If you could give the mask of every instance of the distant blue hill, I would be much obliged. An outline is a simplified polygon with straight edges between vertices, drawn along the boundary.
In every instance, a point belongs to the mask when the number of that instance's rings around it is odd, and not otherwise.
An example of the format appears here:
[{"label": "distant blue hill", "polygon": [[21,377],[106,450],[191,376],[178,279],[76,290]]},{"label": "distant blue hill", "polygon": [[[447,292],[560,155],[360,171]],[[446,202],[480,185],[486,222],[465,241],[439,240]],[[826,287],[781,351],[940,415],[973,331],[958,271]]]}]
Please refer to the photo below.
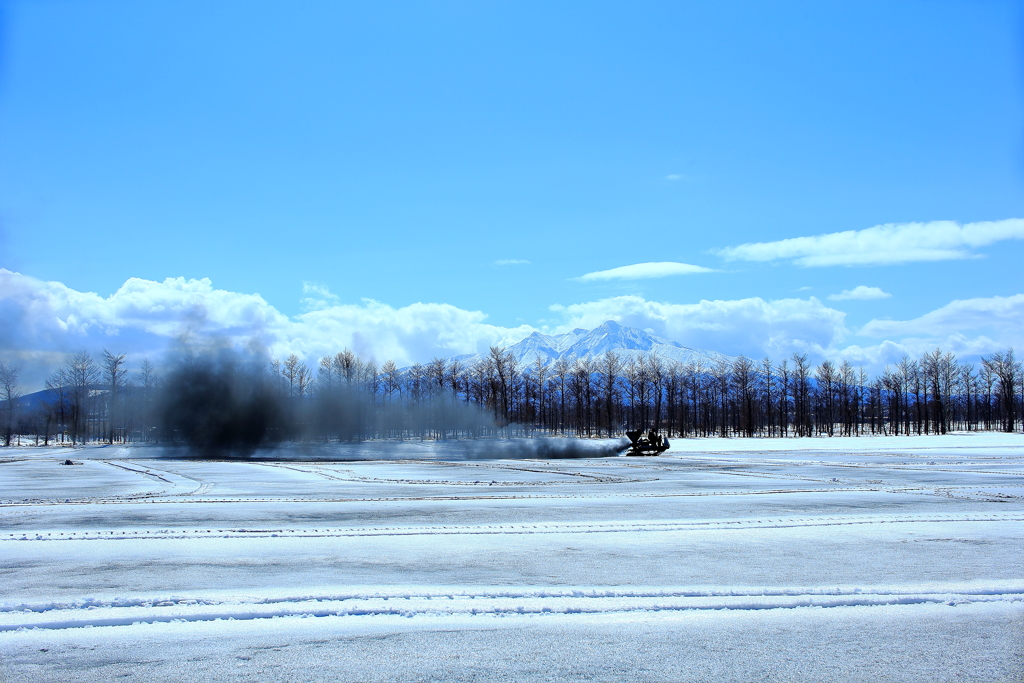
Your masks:
[{"label": "distant blue hill", "polygon": [[[46,402],[55,402],[57,399],[57,394],[47,389],[27,394],[26,394],[17,399],[15,403],[19,411],[26,412],[30,412],[39,408]],[[103,385],[93,385],[89,388],[91,392],[102,392],[107,391],[107,387]],[[0,409],[6,406],[6,401],[0,401]]]}]

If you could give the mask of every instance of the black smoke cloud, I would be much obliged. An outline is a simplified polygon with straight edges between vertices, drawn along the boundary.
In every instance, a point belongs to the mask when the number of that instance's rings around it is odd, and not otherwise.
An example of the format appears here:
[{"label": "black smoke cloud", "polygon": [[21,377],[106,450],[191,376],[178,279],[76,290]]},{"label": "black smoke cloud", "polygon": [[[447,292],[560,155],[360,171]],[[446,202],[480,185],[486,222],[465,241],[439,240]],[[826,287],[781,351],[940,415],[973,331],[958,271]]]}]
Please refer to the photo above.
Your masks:
[{"label": "black smoke cloud", "polygon": [[[496,438],[502,433],[490,414],[473,405],[441,395],[412,406],[375,400],[358,388],[343,386],[298,399],[290,394],[282,379],[269,371],[269,356],[262,349],[244,354],[226,348],[181,351],[163,382],[156,402],[158,438],[177,457],[319,460],[406,459],[559,459],[609,457],[622,452],[629,445],[627,440],[588,440],[544,437],[528,438]],[[430,448],[416,448],[426,438],[432,443]]]},{"label": "black smoke cloud", "polygon": [[292,437],[291,425],[287,419],[288,407],[276,389],[261,357],[245,358],[232,351],[185,352],[174,364],[173,368],[162,384],[157,403],[159,437],[162,442],[186,447],[190,454],[200,457],[224,457],[249,455],[258,448],[271,446]]}]

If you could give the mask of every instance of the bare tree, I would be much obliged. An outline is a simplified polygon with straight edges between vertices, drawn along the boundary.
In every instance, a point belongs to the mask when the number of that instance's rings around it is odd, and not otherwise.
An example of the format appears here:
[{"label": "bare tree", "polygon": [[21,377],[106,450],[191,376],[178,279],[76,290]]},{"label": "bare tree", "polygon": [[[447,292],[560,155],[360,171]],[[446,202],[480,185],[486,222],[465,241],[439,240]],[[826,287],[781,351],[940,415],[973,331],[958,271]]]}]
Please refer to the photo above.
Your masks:
[{"label": "bare tree", "polygon": [[561,433],[565,434],[566,416],[566,402],[567,382],[571,372],[571,368],[567,360],[563,357],[559,357],[554,363],[553,372],[553,381],[557,389],[559,396],[559,404],[558,427]]},{"label": "bare tree", "polygon": [[314,375],[308,366],[304,363],[300,363],[296,373],[296,380],[295,380],[297,396],[300,399],[311,397],[314,379]]},{"label": "bare tree", "polygon": [[738,431],[748,437],[753,437],[756,429],[755,418],[755,379],[756,369],[752,362],[741,354],[732,364],[731,383],[738,403],[737,420]]},{"label": "bare tree", "polygon": [[997,380],[997,400],[998,418],[1002,431],[1009,432],[1014,431],[1017,416],[1016,411],[1016,391],[1021,371],[1021,363],[1016,360],[1012,348],[1004,353],[998,352],[982,360],[983,367],[991,372]]},{"label": "bare tree", "polygon": [[11,445],[12,434],[15,423],[15,417],[17,410],[17,403],[21,395],[18,383],[19,367],[0,360],[0,401],[4,401],[4,445],[8,447]]},{"label": "bare tree", "polygon": [[775,404],[776,380],[774,375],[772,362],[770,358],[766,357],[762,360],[760,373],[758,378],[764,417],[767,428],[767,435],[770,437],[776,435],[776,422],[774,418],[774,414],[776,409]]},{"label": "bare tree", "polygon": [[549,368],[538,355],[534,365],[534,375],[537,386],[538,395],[537,397],[539,422],[542,429],[550,429],[547,393]]},{"label": "bare tree", "polygon": [[729,435],[732,376],[732,364],[722,357],[714,365],[711,372],[713,382],[709,387],[717,399],[709,405],[717,405],[717,420],[720,437],[725,437]]},{"label": "bare tree", "polygon": [[126,353],[113,354],[104,348],[101,363],[103,377],[108,388],[108,392],[106,404],[107,430],[107,439],[109,444],[114,444],[117,419],[119,417],[118,404],[119,393],[126,383],[127,371],[125,364]]},{"label": "bare tree", "polygon": [[656,352],[647,355],[645,364],[647,371],[647,375],[650,382],[653,402],[653,423],[655,431],[661,429],[663,402],[663,397],[665,374],[665,368],[664,364]]},{"label": "bare tree", "polygon": [[518,368],[518,362],[514,355],[502,347],[492,346],[489,350],[489,355],[488,359],[495,375],[497,392],[497,404],[496,409],[500,416],[499,426],[506,426],[509,421],[510,391],[515,381]]},{"label": "bare tree", "polygon": [[844,360],[837,375],[839,404],[838,405],[842,427],[842,435],[848,436],[852,434],[857,417],[857,408],[856,393],[857,381],[853,366],[848,361]]},{"label": "bare tree", "polygon": [[915,411],[911,410],[911,395],[916,396],[919,392],[920,379],[917,362],[904,354],[897,366],[902,392],[901,400],[902,406],[903,430],[905,434],[911,434],[911,425],[915,423],[914,412],[919,412],[919,405],[914,405]]},{"label": "bare tree", "polygon": [[392,401],[396,391],[401,393],[401,375],[395,363],[391,360],[387,360],[381,368],[381,373],[383,377],[385,396],[388,402]]},{"label": "bare tree", "polygon": [[93,387],[97,385],[100,379],[100,371],[89,353],[84,350],[74,354],[66,369],[70,387],[72,444],[88,441],[91,432],[96,424],[96,417],[93,411]]},{"label": "bare tree", "polygon": [[320,390],[329,393],[332,391],[334,374],[331,356],[324,356],[319,359],[318,366],[318,381],[320,386]]},{"label": "bare tree", "polygon": [[344,382],[346,386],[350,386],[355,382],[359,372],[359,359],[351,350],[347,348],[335,355],[332,362],[338,379]]},{"label": "bare tree", "polygon": [[136,373],[135,381],[140,392],[140,401],[138,407],[139,415],[141,416],[140,427],[143,441],[151,440],[155,426],[152,422],[152,414],[155,395],[159,380],[155,365],[147,359],[143,359],[140,365],[140,370]]},{"label": "bare tree", "polygon": [[638,424],[642,419],[642,415],[638,416],[638,406],[639,400],[638,396],[643,394],[643,365],[631,356],[621,367],[628,396],[629,415],[625,422],[631,429],[646,428],[645,424]]},{"label": "bare tree", "polygon": [[835,400],[837,374],[834,364],[826,359],[816,369],[817,395],[819,403],[818,410],[818,430],[819,434],[823,431],[830,436],[834,435],[836,417]]},{"label": "bare tree", "polygon": [[605,353],[600,362],[599,369],[601,376],[601,386],[605,411],[607,436],[611,437],[613,431],[616,427],[614,416],[614,411],[617,395],[617,382],[621,364],[619,357],[614,352],[609,350]]},{"label": "bare tree", "polygon": [[794,363],[792,378],[793,385],[793,392],[794,420],[797,436],[810,436],[812,431],[812,421],[808,358],[806,354],[800,354],[794,353],[791,357]]},{"label": "bare tree", "polygon": [[[462,363],[458,360],[453,358],[449,361],[446,372],[445,381],[451,394],[452,401],[457,400],[460,389],[464,383],[464,369]],[[466,393],[466,400],[469,400],[468,390]]]},{"label": "bare tree", "polygon": [[57,432],[60,438],[60,442],[63,443],[66,435],[68,421],[70,414],[70,397],[68,391],[70,382],[66,368],[59,368],[45,381],[45,386],[49,393],[48,402],[57,422]]},{"label": "bare tree", "polygon": [[588,397],[591,385],[591,362],[589,356],[580,359],[576,359],[573,365],[569,379],[569,388],[573,399],[575,431],[577,436],[584,436],[589,430],[590,423],[589,418],[589,407]]},{"label": "bare tree", "polygon": [[284,362],[281,369],[282,376],[288,381],[288,393],[289,397],[294,396],[296,391],[296,384],[298,380],[299,370],[301,362],[297,355],[293,353]]}]

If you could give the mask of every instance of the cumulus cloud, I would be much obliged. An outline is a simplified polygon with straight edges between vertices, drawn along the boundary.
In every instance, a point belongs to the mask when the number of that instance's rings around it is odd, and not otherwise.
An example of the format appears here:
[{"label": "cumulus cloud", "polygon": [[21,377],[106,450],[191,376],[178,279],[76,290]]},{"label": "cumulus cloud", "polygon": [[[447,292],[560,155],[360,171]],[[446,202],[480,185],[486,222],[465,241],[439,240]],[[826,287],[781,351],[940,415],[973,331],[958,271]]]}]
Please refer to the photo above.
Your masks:
[{"label": "cumulus cloud", "polygon": [[915,359],[937,348],[951,352],[961,361],[976,362],[983,356],[1006,349],[1010,345],[1001,340],[996,340],[986,335],[968,336],[960,333],[937,337],[910,337],[893,340],[886,340],[874,345],[849,345],[826,354],[835,362],[847,361],[856,366],[862,366],[871,373],[878,373],[886,366],[896,365],[905,355]]},{"label": "cumulus cloud", "polygon": [[918,223],[885,224],[861,230],[854,230],[768,242],[748,243],[721,249],[713,252],[726,259],[760,262],[787,260],[804,267],[885,265],[921,261],[935,261],[970,258],[977,255],[974,249],[1007,239],[1024,239],[1024,219],[1012,219],[961,224],[951,221],[938,221]]},{"label": "cumulus cloud", "polygon": [[500,259],[493,262],[494,265],[501,266],[528,265],[531,263],[529,260],[519,259]]},{"label": "cumulus cloud", "polygon": [[873,287],[861,285],[849,290],[845,290],[838,294],[829,295],[826,299],[835,301],[852,300],[873,300],[891,298],[892,294],[888,293],[877,287]]},{"label": "cumulus cloud", "polygon": [[[681,304],[649,301],[639,296],[621,296],[596,301],[550,308],[563,317],[562,329],[592,328],[610,318],[623,325],[641,328],[692,347],[751,357],[767,356],[779,361],[794,353],[807,353],[814,363],[827,358],[840,362],[846,360],[874,374],[905,356],[917,357],[938,347],[956,354],[962,361],[975,362],[982,356],[1011,347],[1024,348],[1024,293],[1012,296],[956,301],[915,319],[907,321],[873,320],[854,333],[845,326],[845,314],[824,304],[815,297],[772,300],[754,298]],[[853,335],[880,340],[875,344],[851,343]]]},{"label": "cumulus cloud", "polygon": [[449,304],[429,303],[416,303],[401,307],[395,307],[365,298],[359,305],[340,305],[299,315],[289,325],[287,341],[281,344],[305,357],[315,357],[349,347],[361,356],[379,360],[392,359],[401,366],[424,361],[436,356],[443,357],[486,351],[490,345],[510,345],[536,330],[526,325],[510,328],[485,323],[487,315],[479,311],[468,311]]},{"label": "cumulus cloud", "polygon": [[278,358],[294,352],[308,360],[349,347],[366,357],[382,361],[389,358],[402,365],[437,357],[485,351],[491,344],[509,345],[535,330],[528,326],[509,328],[487,324],[484,312],[468,311],[447,304],[417,303],[397,308],[366,299],[359,304],[341,305],[323,285],[307,285],[304,291],[318,306],[290,319],[258,295],[215,289],[209,279],[169,278],[161,282],[132,278],[109,297],[74,290],[61,283],[44,281],[0,268],[0,353],[23,367],[24,384],[38,386],[46,374],[60,364],[68,353],[84,348],[97,353],[102,348],[156,358],[176,342],[210,337],[240,348],[259,345]]},{"label": "cumulus cloud", "polygon": [[684,275],[700,273],[715,272],[713,269],[684,263],[672,262],[648,262],[619,267],[606,270],[588,273],[574,279],[581,281],[617,280],[627,280],[657,278],[680,275]]},{"label": "cumulus cloud", "polygon": [[[510,345],[539,329],[529,325],[506,327],[489,324],[485,313],[437,303],[414,303],[400,308],[367,299],[355,304],[340,304],[324,285],[307,284],[303,293],[316,304],[298,316],[287,317],[258,295],[216,289],[209,279],[170,278],[161,282],[132,278],[110,296],[76,291],[58,282],[48,282],[0,269],[0,316],[6,324],[0,328],[0,354],[23,365],[25,385],[40,385],[45,375],[62,363],[68,353],[84,348],[97,353],[103,348],[130,353],[136,363],[145,355],[156,361],[167,348],[180,340],[209,338],[240,348],[260,346],[279,359],[293,352],[310,361],[346,347],[379,362],[390,358],[400,365],[463,354],[484,352],[491,345]],[[609,319],[648,330],[691,346],[735,354],[784,356],[794,351],[820,354],[840,343],[847,333],[842,312],[829,308],[815,298],[768,301],[759,298],[679,304],[648,301],[637,295],[552,307],[557,316],[539,331],[557,334],[578,327],[593,328]]]},{"label": "cumulus cloud", "polygon": [[884,340],[874,345],[851,345],[832,351],[830,357],[868,366],[876,371],[888,364],[895,364],[904,355],[917,357],[938,347],[952,352],[962,360],[974,363],[982,356],[1011,347],[1024,348],[1024,293],[1011,296],[1003,296],[957,300],[914,319],[902,321],[886,320],[872,320],[855,332],[859,336]]},{"label": "cumulus cloud", "polygon": [[823,353],[843,340],[846,336],[845,313],[828,307],[815,298],[799,299],[764,300],[758,297],[736,300],[701,301],[693,304],[679,304],[649,301],[639,296],[618,296],[597,301],[563,306],[553,306],[552,310],[564,316],[566,328],[592,328],[611,318],[624,325],[649,330],[658,335],[678,341],[690,347],[709,349],[729,354],[785,356],[793,352]]},{"label": "cumulus cloud", "polygon": [[1011,346],[1024,347],[1024,294],[956,301],[910,321],[873,320],[856,333],[879,342],[871,346],[850,345],[844,314],[813,297],[772,300],[753,298],[678,304],[628,296],[550,307],[554,314],[545,327],[489,325],[486,313],[438,303],[415,303],[398,307],[370,300],[344,305],[323,285],[306,285],[303,293],[317,305],[294,317],[285,316],[258,295],[216,289],[209,279],[169,278],[161,282],[133,278],[108,297],[0,269],[0,358],[20,364],[25,388],[38,389],[46,376],[76,350],[127,352],[133,366],[146,356],[158,363],[163,352],[179,341],[210,339],[239,348],[262,348],[278,359],[294,352],[309,361],[347,347],[378,363],[391,358],[401,366],[440,357],[485,352],[490,345],[509,346],[535,331],[558,334],[578,327],[591,329],[610,319],[624,325],[644,329],[694,348],[780,360],[794,352],[807,353],[816,361],[826,357],[862,364],[874,371],[908,353],[916,356],[938,345],[968,360]]}]

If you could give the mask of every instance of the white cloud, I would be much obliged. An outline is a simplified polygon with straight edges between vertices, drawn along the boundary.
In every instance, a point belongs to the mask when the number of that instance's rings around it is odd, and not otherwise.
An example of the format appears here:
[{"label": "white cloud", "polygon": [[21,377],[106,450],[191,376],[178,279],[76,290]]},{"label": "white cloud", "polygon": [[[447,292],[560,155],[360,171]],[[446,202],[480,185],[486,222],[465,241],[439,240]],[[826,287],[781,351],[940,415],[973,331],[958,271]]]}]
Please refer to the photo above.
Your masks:
[{"label": "white cloud", "polygon": [[1000,340],[995,340],[985,334],[971,337],[961,334],[952,334],[939,337],[912,337],[883,341],[879,344],[866,346],[850,345],[829,352],[827,356],[837,362],[845,360],[856,366],[864,366],[869,373],[878,373],[887,365],[891,366],[897,364],[905,355],[915,359],[937,348],[951,352],[961,361],[977,362],[979,357],[1007,349],[1009,345]]},{"label": "white cloud", "polygon": [[934,261],[971,258],[977,255],[973,249],[1007,239],[1024,239],[1024,219],[1007,219],[1003,220],[961,224],[951,221],[937,221],[921,223],[886,224],[865,229],[794,238],[771,242],[749,243],[721,249],[714,252],[726,259],[762,262],[787,260],[804,267],[875,265],[895,264],[919,261]]},{"label": "white cloud", "polygon": [[510,328],[487,324],[485,312],[468,311],[449,304],[429,303],[415,303],[398,308],[365,298],[360,305],[340,305],[299,315],[289,325],[287,339],[281,342],[282,352],[285,347],[304,356],[314,358],[349,346],[361,356],[375,358],[378,362],[391,358],[401,366],[424,361],[436,356],[444,357],[486,351],[490,345],[510,345],[536,330],[526,325]]},{"label": "white cloud", "polygon": [[664,179],[672,182],[685,181],[692,179],[690,176],[683,174],[668,174]]},{"label": "white cloud", "polygon": [[700,273],[716,272],[712,269],[689,264],[673,262],[648,262],[619,267],[607,270],[588,273],[575,279],[581,281],[611,280],[616,279],[624,280],[643,279]]},{"label": "white cloud", "polygon": [[[48,282],[0,269],[0,356],[22,363],[24,384],[39,386],[45,376],[62,362],[66,354],[82,348],[98,353],[102,348],[129,353],[133,364],[147,356],[154,360],[178,340],[211,338],[241,348],[257,346],[279,358],[293,352],[309,360],[348,347],[379,362],[391,358],[402,366],[434,357],[483,352],[491,345],[509,345],[538,329],[526,324],[511,328],[488,324],[485,313],[437,303],[414,303],[400,308],[367,299],[357,304],[341,304],[323,285],[307,285],[304,291],[319,307],[289,318],[259,296],[215,289],[209,279],[170,278],[162,282],[131,279],[109,297],[75,291],[58,282]],[[794,351],[820,354],[839,343],[846,334],[844,314],[813,299],[710,301],[688,304],[655,303],[634,295],[552,308],[558,315],[543,332],[564,332],[576,327],[592,328],[610,319],[652,331],[691,346],[736,354],[785,356]]]},{"label": "white cloud", "polygon": [[438,303],[418,303],[397,307],[370,300],[342,305],[323,285],[309,285],[303,290],[324,305],[289,318],[258,295],[215,289],[209,279],[169,278],[161,282],[132,278],[108,298],[0,269],[0,359],[21,364],[23,384],[33,390],[72,352],[84,348],[98,354],[103,348],[128,353],[133,367],[145,356],[159,363],[161,354],[181,339],[211,339],[240,348],[264,348],[278,359],[294,352],[310,361],[347,347],[380,363],[389,358],[402,365],[461,354],[484,352],[491,345],[511,345],[536,330],[553,334],[579,327],[591,329],[610,319],[698,348],[757,357],[767,355],[778,361],[794,352],[808,353],[814,361],[826,357],[866,365],[872,372],[908,353],[916,357],[938,345],[968,360],[1012,346],[1024,349],[1024,294],[956,301],[910,321],[872,320],[857,333],[880,342],[872,346],[847,345],[846,315],[814,298],[717,300],[683,304],[649,301],[639,296],[622,296],[550,308],[555,314],[544,328],[525,324],[509,328],[488,323],[486,313]]},{"label": "white cloud", "polygon": [[884,340],[878,344],[870,346],[851,345],[834,351],[829,355],[838,360],[846,359],[855,364],[862,363],[877,371],[887,364],[896,364],[904,354],[916,357],[938,348],[952,352],[963,361],[975,362],[982,356],[1011,347],[1024,348],[1024,293],[1011,296],[957,300],[914,319],[904,321],[872,320],[855,333],[860,336]]},{"label": "white cloud", "polygon": [[528,265],[531,263],[529,260],[519,259],[501,259],[493,262],[493,264],[499,266],[522,265]]},{"label": "white cloud", "polygon": [[485,351],[491,344],[509,345],[535,330],[529,326],[508,328],[487,324],[484,312],[468,311],[447,304],[417,303],[397,308],[366,299],[359,305],[340,305],[323,285],[308,285],[303,291],[316,296],[319,307],[289,319],[258,295],[215,289],[209,279],[169,278],[161,282],[132,278],[109,297],[76,291],[58,282],[47,282],[0,268],[0,356],[23,365],[22,382],[37,389],[46,375],[62,362],[66,354],[82,348],[98,353],[102,348],[130,353],[136,362],[146,355],[154,360],[179,340],[212,338],[240,348],[262,347],[278,358],[294,352],[310,360],[348,347],[379,362],[390,358],[400,365],[442,356]]},{"label": "white cloud", "polygon": [[835,301],[852,300],[873,300],[891,298],[893,294],[885,292],[880,288],[861,285],[851,290],[845,290],[838,294],[829,295],[826,299]]},{"label": "white cloud", "polygon": [[552,310],[564,317],[563,332],[576,327],[591,328],[611,318],[624,325],[641,328],[692,347],[709,349],[733,355],[744,354],[750,357],[769,356],[778,362],[795,352],[808,354],[814,363],[826,357],[838,362],[846,360],[874,374],[899,361],[902,356],[918,357],[939,347],[968,362],[976,362],[980,356],[1011,347],[1024,349],[1024,293],[1012,296],[956,301],[910,321],[873,320],[855,333],[860,336],[878,339],[880,343],[864,345],[847,343],[851,334],[845,325],[845,314],[824,304],[814,297],[803,299],[764,300],[760,298],[679,304],[648,301],[638,296],[624,296],[566,306],[553,306]]},{"label": "white cloud", "polygon": [[1002,296],[957,300],[915,319],[904,321],[882,320],[872,320],[859,330],[860,335],[879,338],[890,337],[938,337],[960,334],[969,331],[995,332],[1012,344],[1019,344],[1024,338],[1024,293],[1006,297]]},{"label": "white cloud", "polygon": [[844,323],[845,313],[826,306],[814,297],[807,299],[787,299],[767,301],[757,297],[738,300],[701,301],[694,304],[676,304],[650,301],[638,296],[620,296],[592,302],[551,307],[565,318],[564,328],[592,328],[611,318],[624,325],[648,330],[691,347],[709,349],[733,355],[742,353],[753,356],[770,355],[779,359],[795,352],[819,354],[841,342],[847,333]]}]

